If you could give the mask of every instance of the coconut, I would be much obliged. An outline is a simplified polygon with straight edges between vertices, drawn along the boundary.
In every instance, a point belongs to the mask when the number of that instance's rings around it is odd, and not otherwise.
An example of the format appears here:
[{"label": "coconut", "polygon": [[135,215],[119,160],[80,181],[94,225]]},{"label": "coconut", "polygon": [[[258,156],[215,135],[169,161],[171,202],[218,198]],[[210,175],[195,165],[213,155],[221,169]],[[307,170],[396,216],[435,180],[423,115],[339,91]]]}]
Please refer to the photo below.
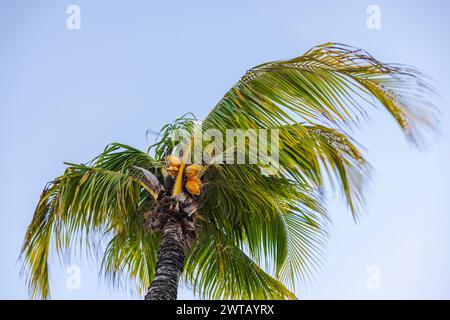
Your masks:
[{"label": "coconut", "polygon": [[199,178],[197,177],[193,177],[193,178],[186,181],[185,186],[189,193],[190,193],[195,196],[199,196],[200,194],[202,184]]},{"label": "coconut", "polygon": [[203,170],[203,165],[193,164],[192,165],[188,165],[185,169],[185,177],[188,179],[195,178],[193,177],[198,177],[202,170]]},{"label": "coconut", "polygon": [[181,162],[179,158],[173,155],[168,155],[166,158],[166,165],[168,168],[171,167],[179,167],[181,164]]}]

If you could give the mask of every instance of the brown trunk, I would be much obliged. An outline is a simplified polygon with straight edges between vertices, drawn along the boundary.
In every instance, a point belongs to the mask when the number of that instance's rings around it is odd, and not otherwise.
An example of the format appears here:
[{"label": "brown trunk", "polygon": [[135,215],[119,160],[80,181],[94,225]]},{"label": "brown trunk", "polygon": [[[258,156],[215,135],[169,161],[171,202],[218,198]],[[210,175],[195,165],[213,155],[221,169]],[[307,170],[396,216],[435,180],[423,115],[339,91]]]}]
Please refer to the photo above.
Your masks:
[{"label": "brown trunk", "polygon": [[170,218],[165,224],[162,231],[162,240],[160,249],[158,253],[157,262],[155,270],[155,275],[146,295],[144,300],[176,300],[179,280],[183,269],[185,256],[184,249],[185,241],[180,221],[173,218]]}]

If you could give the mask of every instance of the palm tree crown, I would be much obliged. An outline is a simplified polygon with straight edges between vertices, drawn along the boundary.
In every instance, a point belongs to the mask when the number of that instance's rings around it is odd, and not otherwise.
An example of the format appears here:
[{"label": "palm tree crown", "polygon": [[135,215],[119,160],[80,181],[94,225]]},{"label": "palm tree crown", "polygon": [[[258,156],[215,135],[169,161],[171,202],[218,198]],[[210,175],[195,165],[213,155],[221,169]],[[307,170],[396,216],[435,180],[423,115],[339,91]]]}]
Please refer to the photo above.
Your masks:
[{"label": "palm tree crown", "polygon": [[251,69],[228,91],[202,122],[201,130],[215,129],[223,132],[231,128],[247,129],[260,128],[278,129],[279,135],[279,167],[275,174],[261,174],[261,165],[255,164],[203,163],[195,170],[192,184],[188,185],[186,162],[170,164],[167,157],[174,153],[173,131],[180,129],[195,132],[198,128],[194,117],[185,116],[162,128],[158,141],[145,152],[123,144],[112,143],[96,158],[85,164],[68,163],[66,171],[47,185],[43,192],[26,235],[22,253],[31,296],[49,298],[48,259],[51,249],[64,259],[69,259],[73,250],[78,248],[93,254],[99,242],[107,241],[101,264],[102,272],[111,283],[119,287],[134,283],[136,288],[142,291],[150,285],[158,268],[159,251],[166,225],[171,221],[179,222],[183,255],[180,266],[181,280],[203,298],[278,299],[295,299],[292,289],[300,281],[306,281],[319,266],[326,235],[327,216],[322,189],[328,180],[341,189],[350,210],[355,217],[364,203],[365,193],[364,188],[371,169],[350,134],[366,117],[369,107],[382,106],[387,110],[410,141],[418,144],[425,129],[433,127],[434,109],[428,99],[431,90],[421,74],[410,67],[381,63],[365,52],[344,45],[328,43],[313,48],[297,58],[262,64]]}]

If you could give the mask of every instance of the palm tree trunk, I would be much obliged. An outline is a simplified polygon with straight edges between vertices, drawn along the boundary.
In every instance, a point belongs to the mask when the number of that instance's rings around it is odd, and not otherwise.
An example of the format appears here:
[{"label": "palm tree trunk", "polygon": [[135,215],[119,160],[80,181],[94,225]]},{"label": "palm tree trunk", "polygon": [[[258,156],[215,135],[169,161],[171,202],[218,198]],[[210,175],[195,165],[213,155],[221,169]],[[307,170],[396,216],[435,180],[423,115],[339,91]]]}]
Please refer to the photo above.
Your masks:
[{"label": "palm tree trunk", "polygon": [[184,249],[184,237],[180,221],[173,219],[169,219],[163,228],[162,233],[162,241],[160,249],[158,253],[155,275],[146,295],[144,300],[176,300],[179,280],[181,274],[183,270],[185,256]]}]

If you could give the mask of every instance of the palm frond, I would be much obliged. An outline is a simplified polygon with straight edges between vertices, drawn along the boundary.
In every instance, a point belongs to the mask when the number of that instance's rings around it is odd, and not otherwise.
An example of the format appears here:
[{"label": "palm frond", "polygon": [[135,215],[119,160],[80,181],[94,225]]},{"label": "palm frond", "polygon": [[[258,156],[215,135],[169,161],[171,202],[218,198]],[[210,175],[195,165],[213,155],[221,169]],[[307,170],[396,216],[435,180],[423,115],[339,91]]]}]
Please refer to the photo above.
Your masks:
[{"label": "palm frond", "polygon": [[187,284],[193,287],[194,292],[197,292],[202,298],[223,299],[264,299],[273,300],[296,299],[295,295],[291,292],[279,281],[273,278],[262,269],[250,258],[245,253],[243,249],[230,242],[228,237],[213,227],[208,226],[208,231],[204,230],[198,243],[187,258],[185,270],[185,280]]},{"label": "palm frond", "polygon": [[[307,272],[318,268],[321,251],[325,242],[327,220],[321,198],[317,198],[317,190],[313,189],[308,185],[299,183],[281,176],[269,176],[261,175],[259,168],[255,165],[216,165],[210,167],[204,177],[205,184],[204,197],[201,201],[200,211],[204,213],[205,225],[214,225],[226,235],[229,242],[238,247],[246,248],[250,256],[257,264],[261,265],[273,275],[283,280],[288,286],[293,287],[294,283],[294,275],[301,275],[305,281],[310,276]],[[300,228],[297,232],[291,228],[292,224]]]},{"label": "palm frond", "polygon": [[[120,289],[127,290],[132,293],[138,293],[142,295],[149,286],[154,274],[154,270],[156,263],[157,251],[159,247],[160,239],[159,234],[155,233],[151,233],[145,234],[140,224],[138,228],[134,228],[136,232],[126,233],[118,233],[113,236],[106,247],[102,260],[100,271],[109,286],[114,289]],[[134,217],[135,220],[140,221],[142,217]]]},{"label": "palm frond", "polygon": [[[210,166],[205,176],[204,212],[210,215],[212,223],[222,230],[234,245],[248,247],[249,254],[258,262],[263,256],[276,266],[275,275],[285,283],[292,284],[297,276],[307,280],[319,264],[324,240],[326,220],[323,200],[310,195],[321,193],[327,181],[341,190],[354,218],[364,205],[371,167],[361,153],[360,148],[347,132],[357,128],[368,115],[367,106],[384,107],[395,120],[408,139],[414,143],[418,143],[423,133],[434,126],[435,110],[429,98],[433,91],[420,73],[410,67],[381,63],[365,52],[344,45],[328,43],[314,48],[303,55],[293,59],[266,63],[252,68],[229,90],[202,122],[202,131],[213,129],[224,132],[228,129],[278,129],[280,137],[279,156],[279,170],[271,182],[262,179],[257,166],[245,165],[232,165]],[[300,207],[303,199],[308,199],[309,207]]]},{"label": "palm frond", "polygon": [[158,165],[149,155],[128,146],[117,144],[112,144],[106,148],[104,152],[87,165],[68,164],[65,174],[55,179],[43,192],[28,230],[22,250],[23,270],[27,275],[30,292],[33,298],[38,297],[49,298],[48,277],[48,262],[50,245],[54,244],[57,254],[67,260],[71,255],[71,249],[85,247],[87,253],[91,255],[100,237],[108,234],[125,236],[142,234],[143,217],[142,212],[149,207],[153,200],[142,181],[138,177],[132,167],[139,165],[155,172]]},{"label": "palm frond", "polygon": [[417,141],[423,129],[434,127],[435,109],[429,99],[432,90],[421,73],[410,67],[383,63],[375,59],[365,51],[340,44],[328,43],[313,48],[297,58],[265,63],[250,69],[225,95],[204,120],[203,125],[204,129],[241,128],[270,128],[303,121],[313,124],[321,124],[330,127],[350,127],[359,123],[367,114],[367,105],[381,105],[393,116],[402,130],[411,141]]}]

